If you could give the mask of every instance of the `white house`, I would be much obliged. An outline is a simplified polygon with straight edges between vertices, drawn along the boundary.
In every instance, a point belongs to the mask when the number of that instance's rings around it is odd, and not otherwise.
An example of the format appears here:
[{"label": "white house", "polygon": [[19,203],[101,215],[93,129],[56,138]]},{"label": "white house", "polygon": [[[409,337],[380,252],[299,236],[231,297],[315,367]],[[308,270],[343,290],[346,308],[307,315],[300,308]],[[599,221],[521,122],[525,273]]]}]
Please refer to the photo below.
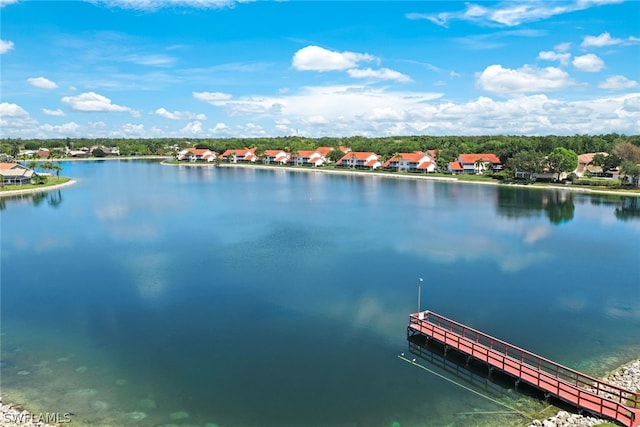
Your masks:
[{"label": "white house", "polygon": [[384,168],[400,172],[434,172],[436,168],[436,165],[431,156],[423,152],[416,151],[412,153],[398,153],[392,157],[383,164]]},{"label": "white house", "polygon": [[355,152],[351,151],[343,156],[337,163],[336,161],[336,166],[347,168],[358,169],[370,168],[370,169],[374,170],[383,165],[378,159],[378,155],[372,152]]}]

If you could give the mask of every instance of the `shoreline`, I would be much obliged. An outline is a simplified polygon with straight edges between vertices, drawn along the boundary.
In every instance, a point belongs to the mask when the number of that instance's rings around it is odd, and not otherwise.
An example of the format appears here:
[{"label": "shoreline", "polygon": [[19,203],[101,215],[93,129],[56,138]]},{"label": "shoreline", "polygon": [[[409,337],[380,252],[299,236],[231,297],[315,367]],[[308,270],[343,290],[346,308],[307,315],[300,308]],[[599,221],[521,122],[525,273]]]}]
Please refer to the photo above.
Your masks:
[{"label": "shoreline", "polygon": [[[542,420],[537,419],[528,424],[527,427],[592,427],[597,426],[605,422],[611,422],[611,421],[593,416],[583,415],[576,413],[572,413],[562,410],[555,415]],[[625,389],[634,392],[640,392],[640,358],[633,359],[601,377],[602,380],[608,383]]]},{"label": "shoreline", "polygon": [[[194,163],[190,162],[180,163],[167,163],[166,160],[174,159],[174,156],[164,156],[155,155],[151,156],[112,156],[101,158],[74,158],[46,159],[53,162],[63,162],[67,161],[76,162],[131,160],[162,160],[159,165],[168,166],[205,167],[227,167],[269,170],[283,170],[291,172],[336,174],[341,175],[372,176],[393,179],[427,180],[450,183],[487,185],[545,190],[564,190],[577,193],[634,197],[640,197],[640,191],[610,190],[602,190],[590,188],[581,188],[571,185],[556,185],[552,184],[546,185],[507,183],[484,181],[461,180],[456,177],[430,176],[426,174],[406,174],[344,169],[346,170],[302,167],[257,164],[225,163],[219,165],[204,163]],[[4,193],[0,193],[1,198]]]},{"label": "shoreline", "polygon": [[24,189],[8,190],[0,192],[0,198],[13,196],[15,195],[30,194],[37,193],[46,192],[72,185],[77,183],[77,181],[73,179],[69,179],[71,180],[61,183],[57,184],[53,184],[42,188],[34,188]]},{"label": "shoreline", "polygon": [[595,194],[636,197],[640,197],[640,192],[612,190],[601,190],[589,188],[580,188],[576,186],[570,185],[563,186],[559,185],[538,185],[511,183],[506,184],[499,182],[461,180],[455,177],[430,176],[425,174],[396,174],[381,172],[346,169],[345,170],[331,169],[283,166],[272,166],[261,164],[252,164],[224,163],[220,165],[197,163],[195,164],[190,162],[177,164],[161,162],[160,165],[167,166],[206,167],[214,168],[217,167],[226,168],[224,167],[254,169],[309,173],[320,173],[344,175],[371,176],[382,178],[397,179],[420,180],[430,180],[440,182],[463,184],[473,184],[512,187],[543,190],[563,190],[586,194]]}]

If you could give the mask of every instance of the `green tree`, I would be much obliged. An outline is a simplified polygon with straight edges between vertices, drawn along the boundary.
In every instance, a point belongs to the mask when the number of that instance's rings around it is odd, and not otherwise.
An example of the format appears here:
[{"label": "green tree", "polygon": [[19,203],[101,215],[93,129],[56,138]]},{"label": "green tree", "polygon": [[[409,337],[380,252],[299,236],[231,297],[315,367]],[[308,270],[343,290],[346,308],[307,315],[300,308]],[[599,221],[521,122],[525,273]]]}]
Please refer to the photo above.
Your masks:
[{"label": "green tree", "polygon": [[560,180],[561,174],[575,170],[578,164],[578,155],[572,150],[567,149],[563,147],[557,147],[547,156],[547,166],[551,172],[557,175],[557,180]]},{"label": "green tree", "polygon": [[341,159],[344,155],[344,154],[339,148],[335,148],[329,152],[327,156],[328,159],[333,163],[334,163]]},{"label": "green tree", "polygon": [[513,173],[518,172],[525,172],[530,174],[543,172],[545,167],[546,159],[541,153],[533,151],[523,151],[515,154],[507,161],[507,168],[511,169]]},{"label": "green tree", "polygon": [[621,171],[624,175],[630,179],[632,185],[637,186],[639,185],[640,177],[640,165],[630,161],[623,161],[621,165]]}]

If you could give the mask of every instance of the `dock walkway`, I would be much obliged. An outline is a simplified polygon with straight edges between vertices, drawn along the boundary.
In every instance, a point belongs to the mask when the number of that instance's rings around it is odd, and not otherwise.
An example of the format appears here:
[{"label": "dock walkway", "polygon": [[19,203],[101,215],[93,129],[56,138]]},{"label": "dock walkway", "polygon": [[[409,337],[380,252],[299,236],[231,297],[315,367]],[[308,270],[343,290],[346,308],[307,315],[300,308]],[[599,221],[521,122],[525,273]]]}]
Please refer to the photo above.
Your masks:
[{"label": "dock walkway", "polygon": [[485,362],[491,369],[497,369],[516,378],[516,385],[521,381],[541,390],[548,396],[553,396],[591,413],[617,421],[628,427],[640,427],[640,393],[629,391],[561,365],[469,327],[429,311],[411,314],[407,333],[410,337],[419,334],[444,344],[446,350],[449,346],[471,358]]}]

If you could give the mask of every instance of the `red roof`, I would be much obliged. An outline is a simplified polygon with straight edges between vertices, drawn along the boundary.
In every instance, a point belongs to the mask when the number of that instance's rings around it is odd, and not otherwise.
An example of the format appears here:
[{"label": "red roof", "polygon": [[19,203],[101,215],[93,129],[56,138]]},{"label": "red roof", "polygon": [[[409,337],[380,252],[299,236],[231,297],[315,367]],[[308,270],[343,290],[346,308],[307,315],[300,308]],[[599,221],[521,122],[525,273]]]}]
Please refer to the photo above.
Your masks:
[{"label": "red roof", "polygon": [[460,154],[459,157],[460,161],[464,164],[474,164],[476,161],[481,160],[485,162],[489,162],[493,164],[501,164],[501,162],[497,155],[490,153],[481,153],[479,154]]},{"label": "red roof", "polygon": [[344,160],[351,159],[355,158],[357,160],[364,161],[368,159],[371,155],[378,156],[374,154],[376,153],[370,152],[349,152],[339,160]]},{"label": "red roof", "polygon": [[318,147],[316,150],[318,153],[325,157],[332,151],[335,149],[332,147]]},{"label": "red roof", "polygon": [[310,157],[317,152],[314,150],[298,150],[296,154],[300,157],[306,158],[304,157]]},{"label": "red roof", "polygon": [[222,155],[222,157],[226,157],[230,155],[236,154],[238,156],[247,156],[250,154],[254,154],[256,148],[248,149],[249,148],[245,148],[243,149],[229,149],[225,151]]},{"label": "red roof", "polygon": [[463,169],[462,165],[458,162],[450,162],[449,165],[450,169],[454,171],[462,171]]},{"label": "red roof", "polygon": [[202,149],[190,148],[187,150],[191,153],[202,156],[206,154],[211,151],[208,149]]},{"label": "red roof", "polygon": [[272,157],[280,155],[282,152],[283,154],[283,150],[265,150],[264,153],[265,154]]},{"label": "red roof", "polygon": [[0,163],[0,169],[11,169],[19,165],[16,163]]},{"label": "red roof", "polygon": [[376,163],[378,163],[377,159],[372,159],[365,163],[364,166],[371,167],[375,166]]},{"label": "red roof", "polygon": [[432,162],[423,162],[423,163],[418,165],[417,168],[420,169],[425,169],[429,168],[432,164]]}]

